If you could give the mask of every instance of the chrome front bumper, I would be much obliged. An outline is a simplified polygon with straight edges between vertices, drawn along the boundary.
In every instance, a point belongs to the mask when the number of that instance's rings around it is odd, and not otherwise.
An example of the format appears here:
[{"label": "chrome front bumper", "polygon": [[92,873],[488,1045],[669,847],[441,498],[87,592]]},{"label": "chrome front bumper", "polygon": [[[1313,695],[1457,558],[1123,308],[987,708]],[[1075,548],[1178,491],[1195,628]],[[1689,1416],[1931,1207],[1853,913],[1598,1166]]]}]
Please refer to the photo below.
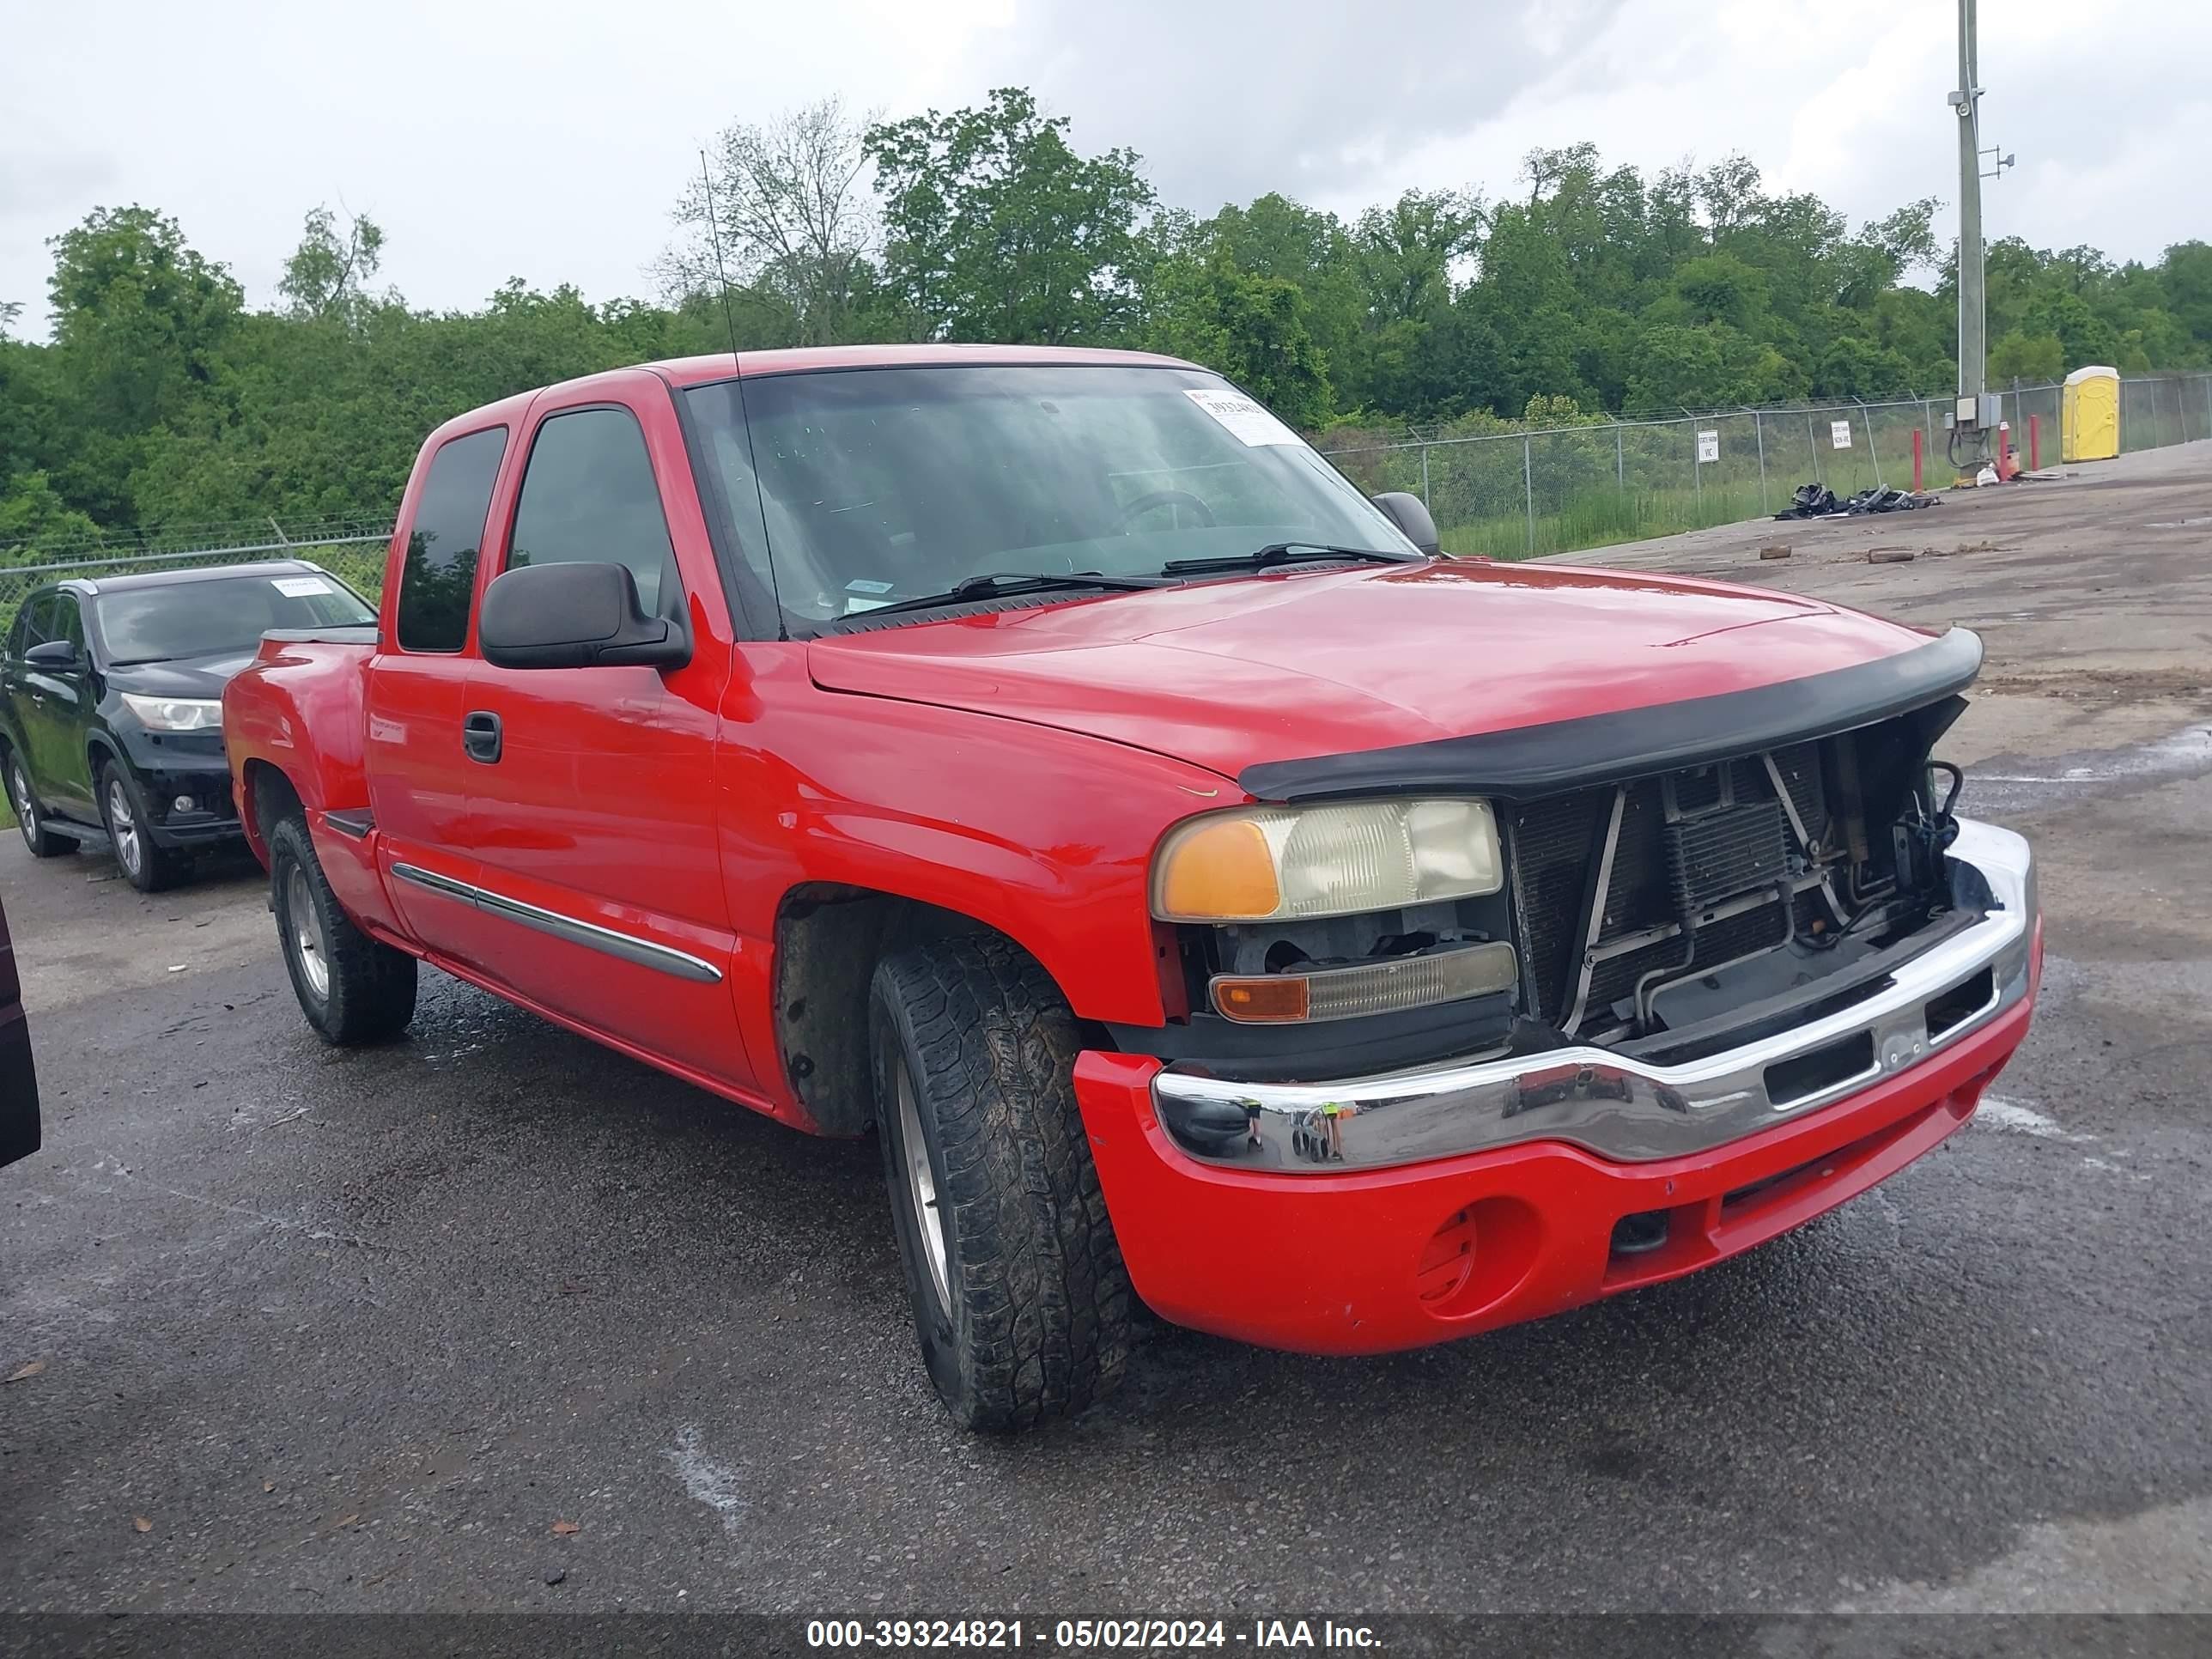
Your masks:
[{"label": "chrome front bumper", "polygon": [[[1666,1067],[1589,1045],[1321,1084],[1237,1083],[1170,1067],[1153,1079],[1154,1102],[1170,1125],[1201,1119],[1217,1133],[1178,1140],[1203,1160],[1249,1170],[1315,1174],[1389,1167],[1534,1140],[1565,1140],[1610,1158],[1639,1162],[1702,1152],[1820,1107],[1919,1064],[1993,1020],[2028,996],[2037,899],[2033,860],[2026,841],[2007,830],[1963,819],[1948,858],[1980,876],[1990,897],[1978,921],[1894,966],[1870,995],[1808,1024],[1693,1061]],[[1930,1006],[1988,971],[1988,999],[1962,1013],[1951,1004],[1941,1025],[1931,1030]],[[1235,1119],[1224,1108],[1242,1110],[1245,1128],[1222,1133]]]}]

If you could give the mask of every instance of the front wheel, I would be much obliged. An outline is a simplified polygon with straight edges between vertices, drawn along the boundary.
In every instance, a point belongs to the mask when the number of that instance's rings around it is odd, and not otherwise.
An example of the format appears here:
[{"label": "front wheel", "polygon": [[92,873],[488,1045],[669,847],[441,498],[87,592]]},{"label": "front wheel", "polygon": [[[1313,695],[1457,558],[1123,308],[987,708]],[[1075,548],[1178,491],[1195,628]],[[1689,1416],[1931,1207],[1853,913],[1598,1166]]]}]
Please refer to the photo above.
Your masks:
[{"label": "front wheel", "polygon": [[134,887],[145,893],[157,892],[174,884],[184,874],[185,860],[179,854],[154,843],[137,794],[123,767],[112,760],[101,764],[96,782],[103,817],[117,862]]},{"label": "front wheel", "polygon": [[322,870],[304,820],[295,814],[279,820],[268,836],[272,902],[283,955],[303,1014],[319,1034],[335,1046],[357,1046],[389,1039],[411,1020],[417,989],[416,959],[364,933],[343,910]]},{"label": "front wheel", "polygon": [[922,1354],[933,1385],[952,1415],[969,1429],[1009,1430],[1084,1409],[1118,1383],[1129,1355],[1132,1295],[1074,1097],[1072,1068],[1081,1044],[1073,1017],[1043,968],[1006,939],[977,936],[940,941],[890,956],[875,970],[870,1012],[878,1126],[900,1248]]},{"label": "front wheel", "polygon": [[50,858],[73,848],[75,842],[48,829],[20,753],[9,749],[6,753],[5,784],[9,800],[27,847],[33,858]]}]

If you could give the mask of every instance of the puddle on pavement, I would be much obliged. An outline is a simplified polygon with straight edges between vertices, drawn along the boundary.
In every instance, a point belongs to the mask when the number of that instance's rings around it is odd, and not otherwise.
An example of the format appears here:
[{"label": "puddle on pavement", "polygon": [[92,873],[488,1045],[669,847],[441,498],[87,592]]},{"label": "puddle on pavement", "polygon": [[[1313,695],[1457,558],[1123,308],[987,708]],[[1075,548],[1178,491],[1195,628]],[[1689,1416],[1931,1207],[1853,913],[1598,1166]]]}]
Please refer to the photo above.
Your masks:
[{"label": "puddle on pavement", "polygon": [[2212,775],[2212,725],[2195,725],[2148,743],[2107,750],[2084,750],[2048,757],[2028,757],[2002,752],[1968,768],[1961,805],[1969,815],[2003,819],[2009,813],[2033,810],[2090,795],[2108,798],[2170,781]]}]

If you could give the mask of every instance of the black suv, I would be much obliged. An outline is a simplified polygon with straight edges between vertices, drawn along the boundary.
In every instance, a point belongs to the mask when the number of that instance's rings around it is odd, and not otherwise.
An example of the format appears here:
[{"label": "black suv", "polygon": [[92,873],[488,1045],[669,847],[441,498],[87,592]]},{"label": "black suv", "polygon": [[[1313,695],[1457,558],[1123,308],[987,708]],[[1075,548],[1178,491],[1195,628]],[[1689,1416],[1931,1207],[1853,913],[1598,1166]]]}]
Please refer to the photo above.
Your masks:
[{"label": "black suv", "polygon": [[240,835],[222,739],[221,698],[224,684],[254,658],[264,629],[373,623],[375,610],[336,577],[310,563],[286,561],[63,582],[30,593],[8,631],[0,672],[0,772],[23,836],[34,857],[51,857],[83,841],[106,841],[134,886],[151,892],[177,879],[192,851]]}]

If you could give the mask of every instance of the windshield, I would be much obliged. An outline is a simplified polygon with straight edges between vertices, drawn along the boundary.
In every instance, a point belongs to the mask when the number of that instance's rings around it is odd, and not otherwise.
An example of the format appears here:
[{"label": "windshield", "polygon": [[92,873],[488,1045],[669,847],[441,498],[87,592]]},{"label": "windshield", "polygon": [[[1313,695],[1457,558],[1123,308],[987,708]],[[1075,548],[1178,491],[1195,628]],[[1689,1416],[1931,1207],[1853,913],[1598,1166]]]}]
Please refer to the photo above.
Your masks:
[{"label": "windshield", "polygon": [[846,370],[759,377],[743,385],[725,381],[687,393],[747,556],[764,539],[768,567],[755,573],[771,585],[788,626],[799,633],[904,599],[941,592],[978,574],[1158,575],[1172,559],[1237,557],[1278,542],[1316,543],[1418,556],[1410,543],[1341,476],[1291,430],[1214,374],[1193,369],[1127,365],[976,365]]},{"label": "windshield", "polygon": [[96,626],[111,665],[252,653],[265,629],[374,624],[375,611],[332,577],[301,572],[189,581],[97,594],[92,603]]}]

